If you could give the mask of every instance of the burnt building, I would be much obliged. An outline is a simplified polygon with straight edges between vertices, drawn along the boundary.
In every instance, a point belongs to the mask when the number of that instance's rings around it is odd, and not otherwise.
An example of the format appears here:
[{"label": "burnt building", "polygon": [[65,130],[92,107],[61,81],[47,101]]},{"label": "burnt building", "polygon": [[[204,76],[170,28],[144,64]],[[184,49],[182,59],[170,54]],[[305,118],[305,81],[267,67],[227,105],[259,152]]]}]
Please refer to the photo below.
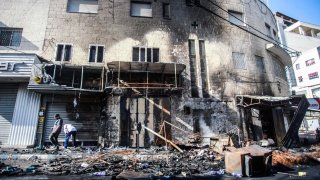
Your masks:
[{"label": "burnt building", "polygon": [[287,51],[279,46],[276,21],[270,9],[260,0],[247,2],[236,0],[222,1],[172,0],[113,0],[109,1],[93,0],[50,0],[44,40],[41,54],[42,62],[34,65],[28,88],[28,90],[42,94],[41,108],[44,112],[45,120],[38,124],[38,142],[47,142],[51,127],[54,121],[53,115],[58,112],[66,123],[72,123],[77,127],[80,141],[86,144],[98,143],[104,145],[136,146],[147,147],[154,144],[161,143],[157,137],[147,129],[158,132],[162,129],[166,130],[165,137],[178,142],[187,142],[189,133],[199,133],[203,136],[211,136],[222,133],[228,133],[239,129],[243,132],[242,114],[246,112],[246,118],[259,120],[268,112],[260,111],[257,116],[247,112],[253,109],[240,110],[245,106],[240,107],[236,97],[257,96],[285,97],[289,95],[288,85],[285,74],[285,67],[291,64]]}]

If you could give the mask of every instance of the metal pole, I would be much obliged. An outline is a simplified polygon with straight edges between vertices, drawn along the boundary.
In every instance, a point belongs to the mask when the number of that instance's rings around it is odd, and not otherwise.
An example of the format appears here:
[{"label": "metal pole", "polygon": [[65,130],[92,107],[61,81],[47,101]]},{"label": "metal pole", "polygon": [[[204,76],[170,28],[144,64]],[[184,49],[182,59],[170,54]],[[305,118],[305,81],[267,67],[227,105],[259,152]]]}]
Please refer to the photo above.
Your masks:
[{"label": "metal pole", "polygon": [[81,79],[80,89],[82,89],[83,81],[84,67],[82,66]]},{"label": "metal pole", "polygon": [[119,61],[118,74],[118,87],[120,87],[120,61]]},{"label": "metal pole", "polygon": [[139,122],[138,117],[139,119],[138,108],[138,104],[139,100],[137,97],[136,108],[136,151],[139,152],[139,126],[138,128],[139,124],[138,125]]},{"label": "metal pole", "polygon": [[54,69],[53,78],[54,83],[55,82],[55,78],[56,70],[56,65],[54,65]]},{"label": "metal pole", "polygon": [[104,67],[102,67],[101,78],[101,89],[103,92],[104,88],[104,69],[105,71]]},{"label": "metal pole", "polygon": [[175,86],[177,89],[177,81],[176,70],[177,72],[176,67],[176,63],[174,64],[175,70]]},{"label": "metal pole", "polygon": [[146,94],[146,98],[148,98],[148,86],[149,82],[148,79],[149,81],[148,75],[149,77],[149,73],[147,71],[147,83]]},{"label": "metal pole", "polygon": [[[167,139],[166,132],[166,125],[164,121],[163,123],[164,127],[163,125],[164,131],[164,135],[165,139]],[[168,143],[169,142],[165,141],[166,145],[166,150],[168,150]]]},{"label": "metal pole", "polygon": [[75,75],[75,71],[73,71],[73,76],[72,83],[72,87],[74,87],[74,81]]}]

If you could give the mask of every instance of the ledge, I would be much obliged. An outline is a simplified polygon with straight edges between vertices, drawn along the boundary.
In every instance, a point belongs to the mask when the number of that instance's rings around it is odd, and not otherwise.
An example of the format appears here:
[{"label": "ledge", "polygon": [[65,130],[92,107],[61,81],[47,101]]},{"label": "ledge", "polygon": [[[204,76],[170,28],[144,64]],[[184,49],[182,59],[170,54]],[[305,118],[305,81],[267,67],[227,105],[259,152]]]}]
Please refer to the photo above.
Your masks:
[{"label": "ledge", "polygon": [[280,57],[279,61],[280,60],[285,66],[291,66],[292,64],[290,55],[282,48],[276,45],[272,44],[267,44],[266,46],[266,50],[273,53],[274,54]]}]

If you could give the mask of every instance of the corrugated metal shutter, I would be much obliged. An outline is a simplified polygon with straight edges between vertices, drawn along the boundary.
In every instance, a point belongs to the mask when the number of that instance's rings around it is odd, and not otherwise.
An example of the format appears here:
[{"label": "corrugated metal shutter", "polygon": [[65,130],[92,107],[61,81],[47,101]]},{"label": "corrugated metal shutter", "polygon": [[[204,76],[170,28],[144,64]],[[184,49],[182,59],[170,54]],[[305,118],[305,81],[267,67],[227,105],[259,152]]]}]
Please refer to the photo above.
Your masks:
[{"label": "corrugated metal shutter", "polygon": [[[80,115],[78,120],[74,117],[73,112],[73,103],[52,103],[54,104],[49,103],[47,107],[47,115],[45,125],[45,137],[44,141],[49,143],[49,136],[52,130],[51,129],[55,121],[54,115],[59,113],[65,124],[71,124],[75,126],[77,130],[77,137],[78,141],[97,141],[98,137],[99,115],[100,115],[99,111],[100,109],[98,104],[86,103],[80,103],[77,109]],[[63,130],[59,136],[59,142],[63,142],[65,135]]]},{"label": "corrugated metal shutter", "polygon": [[12,125],[8,143],[8,145],[15,145],[24,146],[33,145],[35,140],[36,133],[38,121],[38,114],[40,106],[40,98],[41,98],[40,94],[27,90],[27,84],[21,84],[18,91],[17,100],[16,98],[15,108],[12,120]]},{"label": "corrugated metal shutter", "polygon": [[17,94],[18,88],[18,84],[0,84],[0,145],[5,145],[7,144],[10,131],[11,127],[12,120]]}]

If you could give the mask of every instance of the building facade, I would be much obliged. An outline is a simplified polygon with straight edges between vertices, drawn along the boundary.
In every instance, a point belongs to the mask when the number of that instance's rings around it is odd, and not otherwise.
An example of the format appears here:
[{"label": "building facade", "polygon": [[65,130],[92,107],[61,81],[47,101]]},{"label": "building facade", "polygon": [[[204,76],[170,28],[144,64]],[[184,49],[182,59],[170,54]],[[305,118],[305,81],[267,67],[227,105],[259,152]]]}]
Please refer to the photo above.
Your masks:
[{"label": "building facade", "polygon": [[[160,142],[149,129],[159,132],[162,128],[166,129],[166,137],[184,143],[188,134],[166,125],[162,126],[165,121],[192,133],[199,133],[205,136],[233,131],[242,126],[241,115],[237,106],[236,97],[245,95],[283,97],[288,96],[289,89],[285,74],[285,67],[290,65],[290,57],[278,44],[276,20],[268,7],[262,1],[252,1],[248,3],[238,0],[231,0],[227,2],[193,1],[178,0],[174,1],[166,0],[151,1],[147,0],[132,1],[124,0],[115,1],[51,0],[49,5],[43,46],[40,55],[49,62],[35,64],[33,73],[28,86],[29,90],[42,94],[41,108],[45,111],[45,121],[38,124],[40,141],[48,142],[51,127],[54,121],[52,117],[55,113],[59,113],[65,121],[74,124],[79,131],[79,141],[90,144],[97,142],[104,145],[139,146],[146,147]],[[273,110],[269,107],[260,112],[258,107],[254,113],[258,114],[255,120],[256,126],[262,128],[262,119]],[[245,116],[250,118],[254,115],[249,108]],[[263,136],[261,131],[259,138]]]},{"label": "building facade", "polygon": [[48,0],[37,2],[30,0],[23,1],[19,0],[7,1],[1,0],[0,13],[0,124],[1,128],[0,137],[0,146],[25,146],[34,145],[35,141],[38,121],[38,113],[40,106],[40,95],[27,89],[34,63],[40,63],[40,59],[38,55],[41,55],[44,40],[49,4]]},{"label": "building facade", "polygon": [[310,98],[319,98],[319,88],[320,84],[319,79],[319,60],[320,38],[320,28],[319,26],[299,21],[296,21],[289,26],[282,30],[281,30],[284,36],[283,42],[287,44],[286,45],[299,52],[299,54],[292,56],[292,69],[295,73],[291,73],[291,78],[293,83],[292,86],[292,90],[297,94],[303,94]]}]

